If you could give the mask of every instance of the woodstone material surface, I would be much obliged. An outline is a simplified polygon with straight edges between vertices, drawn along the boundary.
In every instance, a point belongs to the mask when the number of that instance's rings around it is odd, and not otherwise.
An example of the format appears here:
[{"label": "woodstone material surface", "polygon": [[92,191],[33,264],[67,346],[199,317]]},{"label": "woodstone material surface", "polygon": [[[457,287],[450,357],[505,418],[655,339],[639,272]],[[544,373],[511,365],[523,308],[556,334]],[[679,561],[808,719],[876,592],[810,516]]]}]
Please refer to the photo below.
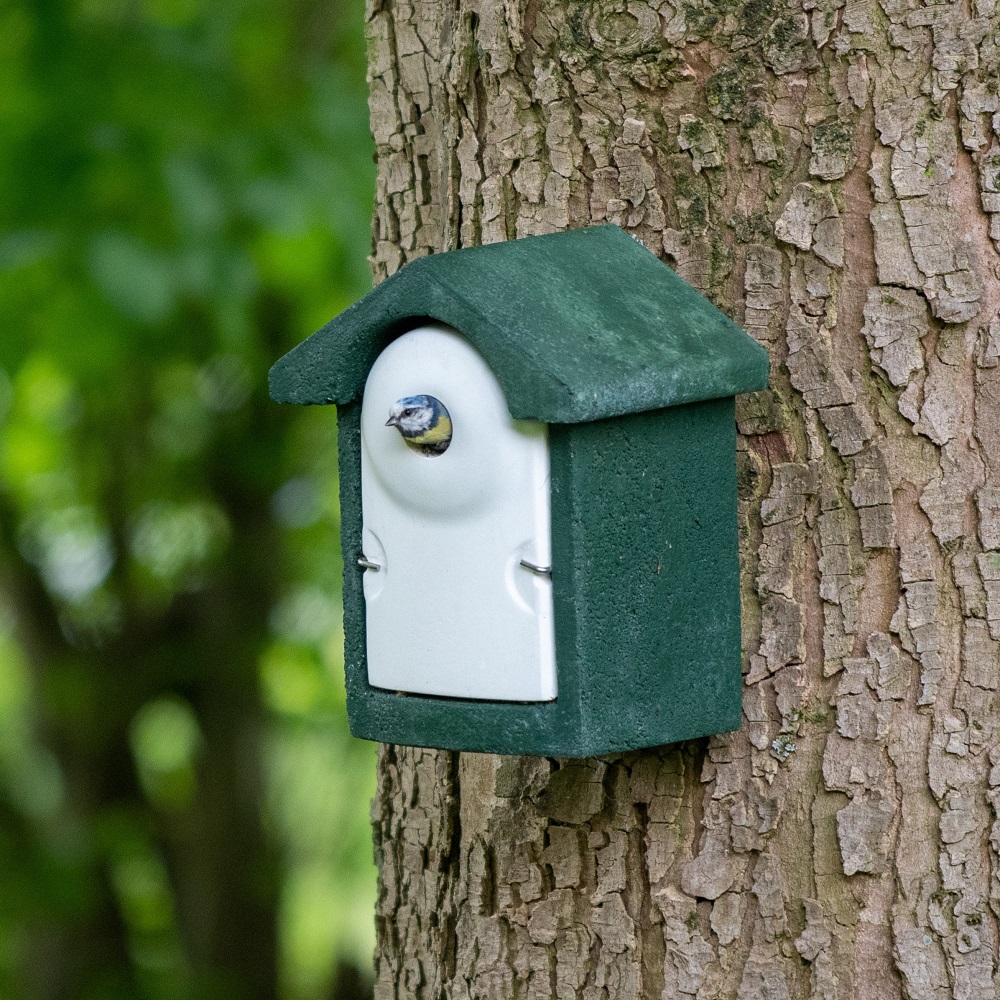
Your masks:
[{"label": "woodstone material surface", "polygon": [[581,762],[384,748],[374,812],[380,869],[378,998],[563,998],[991,1000],[998,994],[1000,582],[1000,128],[998,15],[996,0],[927,4],[913,0],[725,3],[615,0],[379,0],[369,8],[371,103],[378,158],[374,261],[377,279],[430,252],[605,221],[619,223],[731,314],[772,353],[772,390],[739,402],[744,677],[743,726],[731,736]]},{"label": "woodstone material surface", "polygon": [[271,395],[278,401],[304,404],[347,403],[358,398],[374,361],[391,338],[427,317],[458,329],[483,356],[502,384],[512,417],[552,423],[576,423],[727,396],[767,387],[768,354],[717,308],[617,226],[604,225],[417,258],[277,362],[270,372]]}]

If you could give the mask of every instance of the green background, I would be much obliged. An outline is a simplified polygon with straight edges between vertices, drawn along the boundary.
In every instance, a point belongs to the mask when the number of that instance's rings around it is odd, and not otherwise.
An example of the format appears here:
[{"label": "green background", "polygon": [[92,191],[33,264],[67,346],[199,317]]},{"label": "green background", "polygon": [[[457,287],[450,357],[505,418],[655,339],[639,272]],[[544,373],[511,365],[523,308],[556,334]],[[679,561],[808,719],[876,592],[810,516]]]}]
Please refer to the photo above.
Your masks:
[{"label": "green background", "polygon": [[344,710],[334,408],[278,407],[267,399],[268,364],[370,287],[367,261],[374,172],[365,101],[362,3],[41,0],[3,5],[0,16],[0,996],[21,998],[354,997],[369,991],[375,887],[367,812],[374,787],[374,746],[348,737]]}]

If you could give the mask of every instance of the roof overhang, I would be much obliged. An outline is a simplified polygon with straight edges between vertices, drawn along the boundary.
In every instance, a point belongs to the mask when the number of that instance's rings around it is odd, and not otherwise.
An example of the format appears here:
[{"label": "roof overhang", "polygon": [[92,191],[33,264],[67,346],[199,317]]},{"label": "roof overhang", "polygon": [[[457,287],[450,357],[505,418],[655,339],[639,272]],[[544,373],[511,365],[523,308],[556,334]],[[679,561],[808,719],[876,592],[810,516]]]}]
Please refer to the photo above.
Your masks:
[{"label": "roof overhang", "polygon": [[417,259],[389,278],[279,360],[270,371],[270,392],[275,401],[305,404],[344,404],[359,398],[374,360],[392,339],[429,318],[455,327],[482,354],[502,385],[513,417],[553,423],[583,422],[764,389],[768,382],[769,363],[766,351],[716,307],[634,239],[616,226],[605,225],[449,252]]}]

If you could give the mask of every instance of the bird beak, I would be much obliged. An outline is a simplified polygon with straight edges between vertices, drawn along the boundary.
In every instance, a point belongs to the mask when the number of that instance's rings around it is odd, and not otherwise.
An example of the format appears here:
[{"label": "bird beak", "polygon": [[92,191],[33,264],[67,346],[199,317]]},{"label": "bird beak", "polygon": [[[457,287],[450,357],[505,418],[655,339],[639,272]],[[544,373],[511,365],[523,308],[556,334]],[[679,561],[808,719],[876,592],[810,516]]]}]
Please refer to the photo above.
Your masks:
[{"label": "bird beak", "polygon": [[385,426],[387,427],[394,426],[398,427],[399,423],[399,418],[394,416],[390,416],[390,418],[386,421]]}]

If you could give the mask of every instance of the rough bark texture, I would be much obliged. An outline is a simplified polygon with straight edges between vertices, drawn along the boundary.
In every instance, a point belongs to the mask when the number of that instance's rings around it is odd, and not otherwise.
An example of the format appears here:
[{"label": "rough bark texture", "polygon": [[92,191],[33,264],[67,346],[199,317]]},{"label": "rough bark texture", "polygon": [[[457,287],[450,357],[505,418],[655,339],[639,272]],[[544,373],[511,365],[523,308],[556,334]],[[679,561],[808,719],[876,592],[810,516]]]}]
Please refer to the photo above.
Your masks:
[{"label": "rough bark texture", "polygon": [[1000,6],[995,0],[934,4],[906,0],[447,0],[373,0],[369,12],[372,123],[379,152],[374,264],[377,279],[422,254],[608,220],[625,227],[741,322],[771,352],[774,389],[739,402],[746,720],[740,733],[658,750],[581,762],[383,749],[374,815],[381,863],[377,997],[791,998],[991,998],[997,996],[1000,901],[1000,745],[997,738],[1000,648]]}]

